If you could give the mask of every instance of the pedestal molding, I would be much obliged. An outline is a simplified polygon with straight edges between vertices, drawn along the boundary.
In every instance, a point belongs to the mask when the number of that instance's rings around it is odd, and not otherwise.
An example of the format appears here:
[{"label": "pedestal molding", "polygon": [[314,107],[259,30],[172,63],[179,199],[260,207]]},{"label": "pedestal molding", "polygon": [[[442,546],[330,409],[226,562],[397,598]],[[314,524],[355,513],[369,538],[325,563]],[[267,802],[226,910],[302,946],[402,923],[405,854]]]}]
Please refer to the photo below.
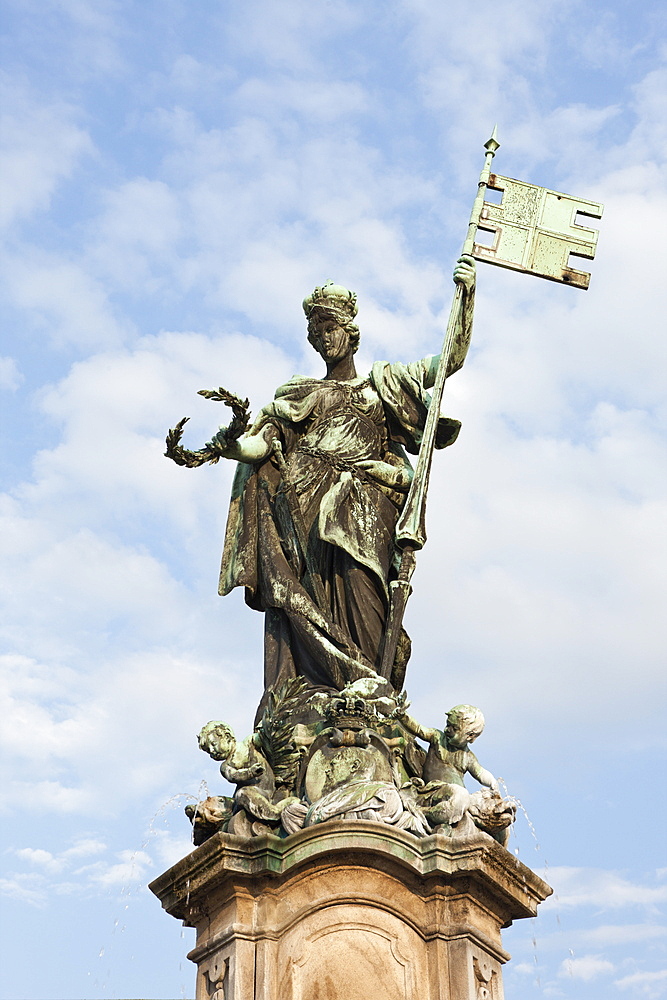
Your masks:
[{"label": "pedestal molding", "polygon": [[305,829],[284,840],[269,835],[249,839],[218,833],[150,884],[167,911],[197,929],[197,943],[188,956],[198,967],[197,1000],[209,1000],[221,990],[226,1000],[361,1000],[385,995],[408,1000],[502,1000],[502,967],[511,957],[502,947],[501,928],[536,913],[538,903],[551,893],[549,886],[489,836],[483,835],[461,842],[438,834],[424,839],[380,823],[334,821]]},{"label": "pedestal molding", "polygon": [[[401,916],[406,923],[427,942],[439,940],[445,942],[471,939],[482,948],[491,953],[501,963],[506,963],[512,957],[503,948],[499,948],[493,940],[478,929],[472,929],[462,926],[455,926],[447,931],[435,926],[421,928],[400,911],[377,901],[373,903],[366,899],[342,895],[337,898],[331,898],[322,906],[321,910],[348,903],[380,909],[395,916]],[[276,941],[296,926],[303,918],[303,913],[298,913],[292,920],[281,925],[279,930],[256,930],[246,924],[234,923],[224,932],[210,937],[205,944],[197,946],[188,953],[186,957],[197,964],[235,939],[255,942],[267,940]]]},{"label": "pedestal molding", "polygon": [[430,876],[476,877],[504,895],[512,907],[522,911],[515,914],[516,918],[535,915],[537,903],[551,893],[551,888],[530,869],[489,837],[481,834],[473,841],[459,842],[438,834],[420,839],[407,832],[375,823],[333,821],[302,830],[286,839],[266,835],[249,840],[220,832],[151,883],[149,887],[172,915],[187,920],[187,909],[198,902],[200,885],[206,884],[207,891],[235,875],[272,878],[298,872],[317,856],[320,866],[327,866],[331,857],[345,854],[363,856],[367,864],[370,855],[383,863],[377,867],[405,870],[426,879]]}]

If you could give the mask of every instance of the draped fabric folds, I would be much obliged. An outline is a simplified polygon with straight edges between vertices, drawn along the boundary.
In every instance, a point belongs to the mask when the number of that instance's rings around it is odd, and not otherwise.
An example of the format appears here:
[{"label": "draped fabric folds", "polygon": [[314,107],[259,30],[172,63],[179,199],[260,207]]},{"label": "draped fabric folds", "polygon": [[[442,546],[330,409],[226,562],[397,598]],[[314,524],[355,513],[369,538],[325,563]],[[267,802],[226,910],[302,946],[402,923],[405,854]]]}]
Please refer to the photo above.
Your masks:
[{"label": "draped fabric folds", "polygon": [[[413,472],[405,452],[417,454],[430,400],[425,386],[433,383],[432,358],[410,364],[375,363],[369,377],[343,382],[296,377],[278,389],[274,400],[260,412],[250,432],[279,437],[303,520],[310,564],[319,578],[325,597],[325,607],[318,607],[297,538],[275,455],[257,465],[239,464],[233,486],[220,577],[221,595],[243,585],[248,605],[265,613],[265,689],[297,675],[305,678],[315,687],[340,689],[347,682],[376,674],[388,604],[388,585],[397,567],[393,531]],[[457,438],[460,422],[440,417],[435,447],[444,448]]]}]

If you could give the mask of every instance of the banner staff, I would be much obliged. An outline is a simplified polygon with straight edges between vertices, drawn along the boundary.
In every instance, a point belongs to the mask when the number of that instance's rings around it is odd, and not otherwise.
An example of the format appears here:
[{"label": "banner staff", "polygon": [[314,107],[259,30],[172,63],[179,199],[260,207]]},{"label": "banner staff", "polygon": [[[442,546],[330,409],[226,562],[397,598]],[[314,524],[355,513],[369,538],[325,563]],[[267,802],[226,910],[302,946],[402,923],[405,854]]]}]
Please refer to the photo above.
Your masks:
[{"label": "banner staff", "polygon": [[[411,581],[416,565],[416,553],[426,542],[425,520],[427,495],[435,440],[445,382],[452,349],[460,326],[464,292],[461,283],[457,283],[434,385],[413,479],[404,508],[397,522],[395,543],[402,552],[398,578],[390,583],[390,604],[385,633],[380,674],[389,680],[392,671],[407,601],[412,591]],[[477,194],[473,206],[461,255],[472,255],[494,155],[500,145],[497,141],[495,125],[491,136],[484,146],[486,152],[484,166],[479,177]]]}]

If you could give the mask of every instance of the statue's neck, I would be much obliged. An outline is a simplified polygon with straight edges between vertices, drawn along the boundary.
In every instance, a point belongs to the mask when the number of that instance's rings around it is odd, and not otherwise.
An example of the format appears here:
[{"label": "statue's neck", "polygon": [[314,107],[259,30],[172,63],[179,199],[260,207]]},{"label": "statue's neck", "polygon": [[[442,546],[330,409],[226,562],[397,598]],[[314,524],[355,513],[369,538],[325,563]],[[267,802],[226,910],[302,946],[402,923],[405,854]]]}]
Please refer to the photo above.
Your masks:
[{"label": "statue's neck", "polygon": [[336,361],[327,362],[327,372],[326,379],[341,381],[345,381],[354,379],[358,377],[354,361],[354,355],[351,353]]}]

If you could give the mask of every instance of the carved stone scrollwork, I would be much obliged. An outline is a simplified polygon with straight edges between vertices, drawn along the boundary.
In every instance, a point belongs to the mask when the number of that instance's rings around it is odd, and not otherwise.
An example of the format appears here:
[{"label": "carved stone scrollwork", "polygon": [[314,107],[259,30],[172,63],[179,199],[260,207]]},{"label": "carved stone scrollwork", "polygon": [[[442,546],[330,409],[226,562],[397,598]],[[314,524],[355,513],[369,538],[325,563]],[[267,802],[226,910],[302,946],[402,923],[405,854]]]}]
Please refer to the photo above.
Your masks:
[{"label": "carved stone scrollwork", "polygon": [[217,958],[213,962],[209,970],[204,973],[206,982],[208,1000],[226,1000],[227,995],[225,986],[227,978],[229,964],[229,960]]},{"label": "carved stone scrollwork", "polygon": [[482,961],[473,955],[473,969],[476,986],[476,1000],[500,1000],[497,990],[497,978],[496,971],[487,963]]}]

